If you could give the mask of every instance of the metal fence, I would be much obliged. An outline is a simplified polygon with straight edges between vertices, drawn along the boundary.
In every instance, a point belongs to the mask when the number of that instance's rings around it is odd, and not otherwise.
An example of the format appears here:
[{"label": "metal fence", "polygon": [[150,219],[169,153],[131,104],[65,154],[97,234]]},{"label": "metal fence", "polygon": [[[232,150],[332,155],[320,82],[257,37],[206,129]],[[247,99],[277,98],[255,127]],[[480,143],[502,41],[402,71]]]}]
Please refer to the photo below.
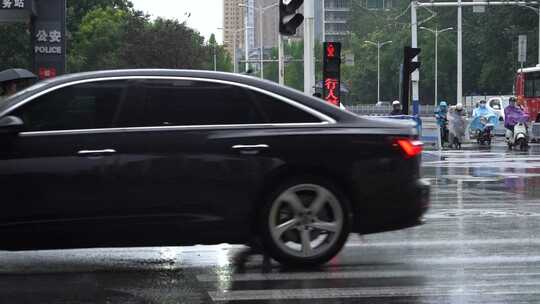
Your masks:
[{"label": "metal fence", "polygon": [[[358,104],[356,105],[346,105],[346,108],[350,111],[357,114],[364,115],[372,115],[379,116],[388,115],[392,110],[392,106],[377,106],[373,104]],[[434,105],[420,105],[419,110],[421,116],[433,116],[436,108]],[[465,107],[466,113],[472,113],[472,107]],[[412,105],[409,109],[409,113],[413,112]]]}]

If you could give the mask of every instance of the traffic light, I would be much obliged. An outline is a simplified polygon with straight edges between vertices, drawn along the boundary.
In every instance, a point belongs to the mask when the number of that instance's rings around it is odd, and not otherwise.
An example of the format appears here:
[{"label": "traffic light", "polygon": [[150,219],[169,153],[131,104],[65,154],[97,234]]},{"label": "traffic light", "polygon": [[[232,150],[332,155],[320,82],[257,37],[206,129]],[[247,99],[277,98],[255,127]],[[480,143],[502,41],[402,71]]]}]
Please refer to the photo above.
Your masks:
[{"label": "traffic light", "polygon": [[288,36],[296,34],[296,30],[303,22],[304,18],[303,14],[297,13],[298,8],[303,4],[303,0],[279,0],[279,33],[282,35],[286,35]]},{"label": "traffic light", "polygon": [[409,110],[409,94],[411,75],[415,70],[419,69],[421,63],[413,60],[421,52],[421,48],[404,47],[404,60],[403,65],[401,71],[401,80],[402,82],[401,87],[402,89],[401,102],[403,110],[403,114],[407,115]]},{"label": "traffic light", "polygon": [[341,53],[341,43],[337,42],[324,42],[323,47],[323,99],[329,103],[334,105],[339,106],[341,101],[340,98],[340,75]]}]

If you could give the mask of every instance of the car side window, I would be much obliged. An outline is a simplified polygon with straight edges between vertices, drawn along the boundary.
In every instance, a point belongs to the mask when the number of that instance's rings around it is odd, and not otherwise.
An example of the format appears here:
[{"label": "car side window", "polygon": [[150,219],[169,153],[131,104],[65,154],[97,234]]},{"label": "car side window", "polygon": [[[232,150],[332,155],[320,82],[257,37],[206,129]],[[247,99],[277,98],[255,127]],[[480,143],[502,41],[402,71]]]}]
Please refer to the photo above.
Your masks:
[{"label": "car side window", "polygon": [[108,128],[113,126],[113,122],[124,91],[125,85],[125,81],[101,81],[70,86],[59,89],[46,94],[35,99],[15,110],[12,114],[19,117],[23,120],[25,127],[25,131],[47,131],[64,130],[85,129]]},{"label": "car side window", "polygon": [[240,88],[231,85],[199,81],[183,80],[146,80],[141,83],[143,95],[138,117],[130,119],[125,127],[156,126],[216,125],[239,124],[253,124],[264,123],[264,119],[253,104]]},{"label": "car side window", "polygon": [[181,80],[151,80],[140,81],[137,89],[141,96],[138,100],[129,98],[125,101],[133,103],[122,108],[138,109],[129,113],[120,126],[125,127],[178,126],[201,125],[255,124],[274,123],[298,123],[321,122],[318,118],[285,102],[263,93],[233,85],[201,81]]},{"label": "car side window", "polygon": [[250,98],[259,108],[265,117],[267,123],[314,123],[321,122],[321,120],[309,113],[292,105],[268,95],[252,90],[246,90],[246,93]]}]

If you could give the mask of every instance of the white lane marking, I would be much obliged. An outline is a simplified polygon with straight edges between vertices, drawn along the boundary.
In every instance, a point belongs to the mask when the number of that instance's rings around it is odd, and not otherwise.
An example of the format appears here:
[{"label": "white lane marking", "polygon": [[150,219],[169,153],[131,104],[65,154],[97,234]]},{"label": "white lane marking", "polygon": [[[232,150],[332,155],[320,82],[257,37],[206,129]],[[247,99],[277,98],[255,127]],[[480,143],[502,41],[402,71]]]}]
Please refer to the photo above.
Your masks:
[{"label": "white lane marking", "polygon": [[540,157],[517,157],[509,158],[503,157],[505,158],[452,158],[443,160],[431,161],[427,161],[422,164],[432,164],[455,163],[470,163],[483,162],[484,164],[508,162],[511,163],[532,162],[540,162]]},{"label": "white lane marking", "polygon": [[[431,270],[392,270],[370,271],[363,270],[361,271],[319,272],[274,273],[259,273],[235,274],[225,275],[227,281],[241,282],[250,281],[272,281],[295,280],[317,280],[340,279],[364,279],[387,278],[419,277],[442,278],[448,278],[457,276],[461,278],[474,279],[484,279],[487,277],[506,277],[513,278],[517,276],[540,276],[540,272],[487,273],[474,273],[464,272],[460,270],[452,270],[444,269],[436,272]],[[223,276],[217,274],[215,275],[197,275],[197,279],[201,282],[215,282],[223,280]]]},{"label": "white lane marking", "polygon": [[442,246],[473,246],[477,245],[481,246],[488,245],[540,245],[540,239],[535,238],[533,239],[526,238],[520,239],[515,238],[513,239],[481,239],[459,240],[439,240],[417,241],[406,241],[384,242],[377,242],[369,243],[369,237],[366,237],[367,241],[364,243],[355,243],[351,244],[347,243],[345,247],[356,247],[360,246],[365,247],[419,247]]},{"label": "white lane marking", "polygon": [[540,263],[540,256],[480,256],[476,257],[472,256],[464,256],[462,257],[451,257],[433,258],[427,257],[419,259],[414,259],[414,262],[420,264],[427,264],[431,265],[435,264],[440,265],[461,265],[484,264],[501,264],[524,263]]},{"label": "white lane marking", "polygon": [[[320,299],[341,298],[380,298],[422,296],[422,297],[437,296],[462,296],[485,295],[535,295],[540,294],[540,282],[537,281],[533,282],[522,282],[498,284],[480,284],[428,286],[409,286],[375,287],[331,288],[301,289],[245,290],[235,290],[215,291],[209,292],[210,297],[216,302],[229,301],[268,300]],[[509,289],[500,289],[505,287]]]},{"label": "white lane marking", "polygon": [[512,210],[508,209],[504,210],[490,210],[486,208],[478,209],[471,208],[461,209],[444,209],[440,208],[440,209],[431,211],[427,214],[425,216],[426,219],[436,219],[459,218],[476,218],[491,217],[489,218],[526,217],[528,218],[533,217],[540,217],[540,213],[530,211],[522,210]]}]

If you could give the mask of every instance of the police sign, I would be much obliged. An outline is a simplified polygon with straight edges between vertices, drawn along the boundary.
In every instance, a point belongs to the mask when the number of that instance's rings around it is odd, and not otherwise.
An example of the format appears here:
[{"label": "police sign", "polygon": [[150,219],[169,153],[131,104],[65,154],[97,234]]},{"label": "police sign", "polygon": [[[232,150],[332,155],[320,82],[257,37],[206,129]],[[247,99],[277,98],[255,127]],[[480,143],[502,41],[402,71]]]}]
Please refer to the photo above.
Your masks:
[{"label": "police sign", "polygon": [[41,79],[53,77],[65,73],[66,49],[65,29],[66,25],[66,0],[49,0],[45,1],[41,0],[37,2],[37,8],[38,16],[32,24],[32,40],[33,44],[32,49],[34,61],[34,71]]}]

